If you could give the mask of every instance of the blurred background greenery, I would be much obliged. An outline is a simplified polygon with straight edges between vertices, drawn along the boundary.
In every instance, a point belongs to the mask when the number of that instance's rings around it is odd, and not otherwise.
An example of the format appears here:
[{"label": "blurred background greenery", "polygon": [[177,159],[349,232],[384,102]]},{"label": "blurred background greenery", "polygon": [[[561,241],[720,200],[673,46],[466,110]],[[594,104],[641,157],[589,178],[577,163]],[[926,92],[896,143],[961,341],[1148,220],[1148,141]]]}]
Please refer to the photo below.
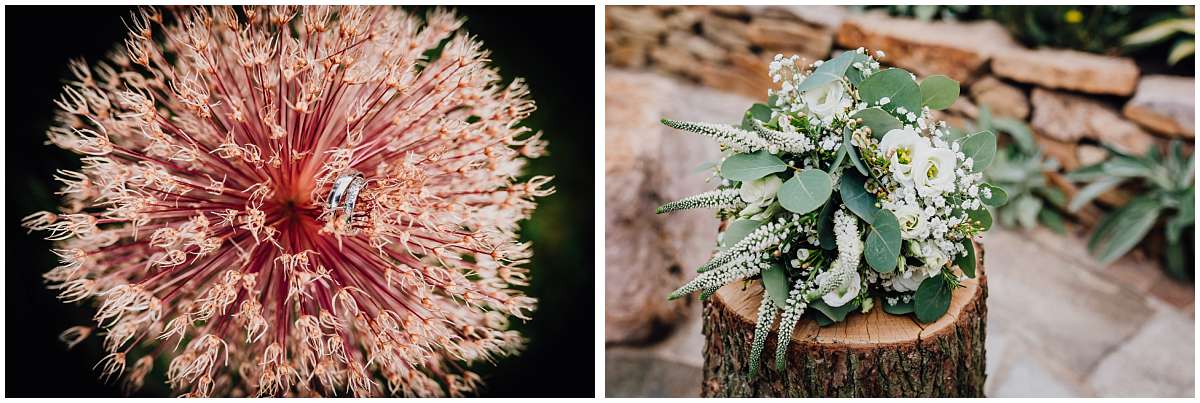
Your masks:
[{"label": "blurred background greenery", "polygon": [[[541,199],[532,219],[523,224],[522,236],[535,244],[531,283],[526,292],[540,300],[532,321],[514,323],[530,341],[522,354],[477,367],[487,384],[481,396],[532,396],[589,397],[593,395],[594,355],[594,151],[593,7],[457,7],[459,14],[467,18],[466,31],[483,41],[506,82],[518,76],[527,79],[538,109],[525,123],[531,128],[544,131],[550,154],[529,164],[528,175],[554,175],[557,194]],[[45,143],[45,135],[63,79],[68,77],[67,61],[78,56],[94,62],[121,42],[127,31],[120,18],[129,14],[128,7],[6,7],[7,56],[6,75],[6,248],[6,381],[8,397],[123,397],[118,384],[102,384],[91,367],[104,355],[95,336],[69,352],[56,336],[67,327],[90,323],[92,307],[61,304],[43,284],[40,275],[56,265],[49,243],[19,227],[20,218],[35,211],[55,209],[57,184],[51,178],[55,169],[78,169],[78,157]],[[158,370],[136,396],[168,396]]]}]

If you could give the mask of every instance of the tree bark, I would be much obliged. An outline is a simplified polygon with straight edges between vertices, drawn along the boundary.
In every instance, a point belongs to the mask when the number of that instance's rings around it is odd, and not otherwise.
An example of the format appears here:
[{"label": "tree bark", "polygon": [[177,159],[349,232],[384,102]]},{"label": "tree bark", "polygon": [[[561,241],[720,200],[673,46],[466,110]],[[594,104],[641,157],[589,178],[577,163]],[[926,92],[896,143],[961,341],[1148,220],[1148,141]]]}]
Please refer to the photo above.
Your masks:
[{"label": "tree bark", "polygon": [[986,277],[983,270],[983,249],[977,245],[977,278],[963,281],[964,288],[955,289],[948,312],[935,323],[921,324],[910,315],[898,316],[884,313],[879,300],[868,314],[851,313],[845,321],[822,328],[806,317],[793,332],[784,370],[775,370],[776,330],[771,331],[756,378],[749,378],[749,359],[757,311],[763,292],[759,283],[744,287],[737,283],[726,285],[704,303],[705,362],[702,395],[706,397],[982,397],[985,378]]}]

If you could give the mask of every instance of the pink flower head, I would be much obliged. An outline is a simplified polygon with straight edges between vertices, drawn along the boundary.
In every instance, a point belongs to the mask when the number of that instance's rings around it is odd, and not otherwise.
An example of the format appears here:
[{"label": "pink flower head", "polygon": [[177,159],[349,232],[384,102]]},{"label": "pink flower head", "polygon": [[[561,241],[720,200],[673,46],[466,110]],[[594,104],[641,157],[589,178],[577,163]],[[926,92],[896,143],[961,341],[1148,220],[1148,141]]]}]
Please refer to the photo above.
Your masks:
[{"label": "pink flower head", "polygon": [[39,212],[25,218],[27,228],[46,232],[63,264],[43,276],[65,302],[90,301],[96,305],[95,327],[77,325],[62,335],[71,346],[94,334],[102,335],[107,354],[96,366],[104,378],[123,377],[131,387],[139,387],[155,362],[170,362],[165,371],[172,389],[190,396],[229,395],[460,395],[475,390],[481,379],[463,366],[517,352],[524,340],[509,328],[509,317],[527,318],[536,302],[512,287],[525,285],[531,245],[518,241],[518,223],[532,213],[535,198],[552,193],[546,176],[519,182],[526,159],[542,155],[546,142],[519,125],[535,108],[521,79],[503,86],[480,43],[458,31],[462,21],[446,10],[433,10],[423,20],[394,7],[203,7],[162,12],[146,7],[126,21],[131,35],[104,63],[70,65],[76,79],[65,86],[50,139],[57,146],[82,154],[82,171],[59,171],[64,205],[59,213]]}]

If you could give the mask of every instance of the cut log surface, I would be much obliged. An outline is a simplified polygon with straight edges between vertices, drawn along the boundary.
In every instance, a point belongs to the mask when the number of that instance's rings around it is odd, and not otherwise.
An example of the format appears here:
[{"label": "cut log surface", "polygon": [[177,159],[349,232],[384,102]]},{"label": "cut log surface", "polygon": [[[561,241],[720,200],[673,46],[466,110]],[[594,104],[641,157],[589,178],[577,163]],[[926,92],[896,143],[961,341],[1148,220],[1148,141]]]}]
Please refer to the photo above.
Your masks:
[{"label": "cut log surface", "polygon": [[821,328],[807,316],[798,324],[792,336],[783,371],[775,369],[776,330],[771,331],[756,378],[748,377],[751,345],[757,312],[763,293],[758,281],[744,287],[736,282],[722,288],[704,303],[705,364],[702,393],[706,397],[982,397],[985,375],[986,276],[983,271],[983,250],[976,244],[978,277],[961,282],[964,287],[954,290],[950,307],[945,315],[933,323],[921,324],[911,315],[898,316],[884,313],[879,300],[868,314],[850,313],[845,321]]}]

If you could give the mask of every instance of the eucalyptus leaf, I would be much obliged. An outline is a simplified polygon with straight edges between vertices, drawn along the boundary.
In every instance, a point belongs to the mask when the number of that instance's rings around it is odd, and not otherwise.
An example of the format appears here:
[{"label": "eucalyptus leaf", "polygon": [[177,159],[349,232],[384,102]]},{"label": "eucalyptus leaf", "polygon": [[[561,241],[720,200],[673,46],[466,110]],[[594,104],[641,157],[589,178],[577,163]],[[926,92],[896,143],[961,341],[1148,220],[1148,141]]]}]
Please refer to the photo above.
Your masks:
[{"label": "eucalyptus leaf", "polygon": [[990,212],[985,208],[982,208],[974,210],[970,210],[966,212],[969,221],[974,225],[978,226],[979,231],[986,231],[991,228],[993,222]]},{"label": "eucalyptus leaf", "polygon": [[770,267],[762,272],[762,280],[766,293],[774,304],[779,307],[783,307],[787,305],[788,294],[791,288],[787,276],[787,270],[782,266],[777,263],[773,263]]},{"label": "eucalyptus leaf", "polygon": [[920,285],[914,296],[914,304],[916,316],[919,321],[925,323],[931,323],[935,321],[945,314],[949,307],[951,300],[951,291],[947,286],[943,278],[939,275],[924,280]]},{"label": "eucalyptus leaf", "polygon": [[901,69],[891,68],[873,74],[863,80],[859,86],[859,92],[862,100],[870,105],[878,105],[881,99],[888,98],[888,103],[881,106],[885,111],[893,112],[902,106],[906,112],[920,113],[923,99],[919,86],[914,82],[910,73]]},{"label": "eucalyptus leaf", "polygon": [[942,110],[950,107],[960,94],[959,82],[943,75],[933,75],[922,80],[919,86],[923,99],[922,104],[928,107],[932,110]]},{"label": "eucalyptus leaf", "polygon": [[880,209],[876,207],[877,199],[875,195],[870,193],[865,190],[865,177],[852,172],[845,172],[840,180],[839,187],[839,193],[843,204],[855,214],[869,224],[872,223]]},{"label": "eucalyptus leaf", "polygon": [[735,154],[725,159],[720,168],[720,173],[723,178],[735,181],[748,181],[755,180],[774,173],[785,171],[788,165],[778,157],[765,151],[758,151],[758,152],[747,154]]},{"label": "eucalyptus leaf", "polygon": [[1008,199],[1007,191],[1000,187],[985,183],[982,186],[990,189],[991,197],[981,198],[981,201],[988,206],[997,207],[1001,206],[1007,203]]},{"label": "eucalyptus leaf", "polygon": [[768,105],[757,103],[751,106],[746,112],[742,120],[741,128],[745,130],[755,130],[749,120],[752,119],[757,120],[764,123],[764,124],[770,122],[772,115],[772,111]]},{"label": "eucalyptus leaf", "polygon": [[977,259],[973,241],[969,238],[963,238],[959,243],[964,246],[967,252],[966,255],[955,255],[954,264],[959,267],[962,272],[970,278],[974,278],[976,275],[976,267]]},{"label": "eucalyptus leaf", "polygon": [[888,131],[901,128],[902,124],[898,119],[886,111],[876,107],[863,109],[850,117],[863,120],[863,126],[870,128],[872,137],[876,139],[881,139]]},{"label": "eucalyptus leaf", "polygon": [[898,220],[891,212],[885,209],[880,209],[873,220],[864,247],[864,256],[871,267],[878,272],[884,273],[893,271],[896,267],[901,248],[901,238]]},{"label": "eucalyptus leaf", "polygon": [[853,61],[855,52],[843,52],[842,54],[829,60],[824,62],[814,70],[812,74],[803,81],[796,87],[796,91],[801,92],[806,92],[820,87],[843,78],[847,70]]},{"label": "eucalyptus leaf", "polygon": [[828,170],[829,173],[836,173],[841,166],[845,160],[848,152],[849,145],[843,142],[838,148],[834,160],[830,166]]},{"label": "eucalyptus leaf", "polygon": [[995,156],[997,150],[995,134],[989,131],[982,131],[967,136],[959,140],[960,149],[967,158],[971,158],[974,161],[971,172],[981,172],[989,166]]},{"label": "eucalyptus leaf", "polygon": [[783,184],[779,190],[777,196],[781,205],[786,209],[797,214],[805,214],[822,206],[829,198],[832,193],[832,179],[826,172],[816,169],[803,169]]}]

